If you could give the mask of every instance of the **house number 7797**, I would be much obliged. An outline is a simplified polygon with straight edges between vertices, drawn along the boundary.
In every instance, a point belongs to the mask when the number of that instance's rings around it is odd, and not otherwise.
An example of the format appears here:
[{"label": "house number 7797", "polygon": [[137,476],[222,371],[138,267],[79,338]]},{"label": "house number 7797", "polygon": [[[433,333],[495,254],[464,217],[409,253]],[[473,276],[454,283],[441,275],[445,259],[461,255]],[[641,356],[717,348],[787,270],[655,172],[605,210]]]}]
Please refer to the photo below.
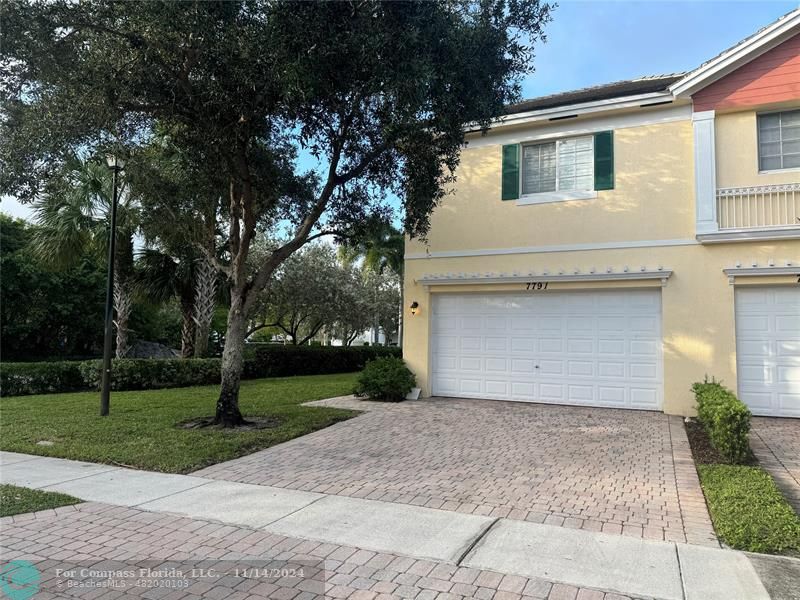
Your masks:
[{"label": "house number 7797", "polygon": [[548,282],[528,282],[526,285],[526,290],[533,291],[546,290],[548,286]]}]

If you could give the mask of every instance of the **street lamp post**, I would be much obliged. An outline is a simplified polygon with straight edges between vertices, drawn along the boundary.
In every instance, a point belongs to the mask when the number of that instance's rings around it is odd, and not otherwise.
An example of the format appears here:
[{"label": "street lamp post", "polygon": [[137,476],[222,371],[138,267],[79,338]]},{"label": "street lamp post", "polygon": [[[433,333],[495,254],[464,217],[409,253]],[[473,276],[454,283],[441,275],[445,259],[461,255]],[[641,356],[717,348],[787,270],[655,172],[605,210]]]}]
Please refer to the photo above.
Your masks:
[{"label": "street lamp post", "polygon": [[108,154],[106,160],[109,168],[112,172],[112,195],[107,273],[107,293],[105,311],[104,351],[103,358],[100,415],[105,416],[109,414],[111,371],[111,366],[113,323],[113,292],[116,234],[116,227],[118,196],[118,175],[124,166],[124,162],[113,154]]}]

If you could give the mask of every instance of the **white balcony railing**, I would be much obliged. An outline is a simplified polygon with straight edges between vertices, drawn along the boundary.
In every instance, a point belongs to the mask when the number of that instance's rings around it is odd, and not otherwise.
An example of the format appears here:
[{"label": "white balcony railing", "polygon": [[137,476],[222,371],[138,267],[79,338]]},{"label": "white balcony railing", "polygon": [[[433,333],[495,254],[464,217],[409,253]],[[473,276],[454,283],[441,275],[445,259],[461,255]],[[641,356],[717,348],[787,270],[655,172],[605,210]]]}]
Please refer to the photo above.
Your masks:
[{"label": "white balcony railing", "polygon": [[800,225],[800,183],[717,189],[716,194],[718,226],[720,230],[738,229],[795,227]]}]

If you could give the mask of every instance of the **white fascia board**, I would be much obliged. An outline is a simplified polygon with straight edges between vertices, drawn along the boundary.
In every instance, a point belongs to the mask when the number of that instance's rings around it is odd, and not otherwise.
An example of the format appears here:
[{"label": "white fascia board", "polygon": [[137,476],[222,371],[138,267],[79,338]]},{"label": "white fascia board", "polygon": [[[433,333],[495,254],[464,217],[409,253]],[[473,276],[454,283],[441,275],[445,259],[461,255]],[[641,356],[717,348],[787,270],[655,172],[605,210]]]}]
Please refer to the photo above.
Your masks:
[{"label": "white fascia board", "polygon": [[541,282],[586,282],[640,280],[661,280],[663,284],[672,275],[672,270],[668,269],[655,270],[562,274],[564,273],[552,274],[548,273],[506,276],[491,276],[473,277],[444,275],[446,276],[425,276],[414,281],[425,286],[436,285],[461,285],[524,283],[532,281]]},{"label": "white fascia board", "polygon": [[771,49],[795,34],[800,24],[800,9],[797,9],[719,56],[702,65],[669,87],[670,91],[677,97],[689,96]]},{"label": "white fascia board", "polygon": [[[670,92],[655,92],[643,94],[624,96],[607,99],[561,106],[506,115],[495,120],[490,124],[490,129],[524,124],[575,115],[579,116],[614,110],[640,108],[642,104],[646,104],[673,101],[675,96]],[[481,128],[472,122],[465,127],[466,133],[480,132]]]},{"label": "white fascia board", "polygon": [[601,131],[614,130],[679,121],[688,121],[692,119],[691,105],[687,103],[661,106],[650,109],[618,114],[596,114],[590,118],[553,121],[541,121],[528,128],[492,129],[485,135],[472,134],[467,140],[467,148],[476,148],[486,146],[536,141],[590,134]]}]

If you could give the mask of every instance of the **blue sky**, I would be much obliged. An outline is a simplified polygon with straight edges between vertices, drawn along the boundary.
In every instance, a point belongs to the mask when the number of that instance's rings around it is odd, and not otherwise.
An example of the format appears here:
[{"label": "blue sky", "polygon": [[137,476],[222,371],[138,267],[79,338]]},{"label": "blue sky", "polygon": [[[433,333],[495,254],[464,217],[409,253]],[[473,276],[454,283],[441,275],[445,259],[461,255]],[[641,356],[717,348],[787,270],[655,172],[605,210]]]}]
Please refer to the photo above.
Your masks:
[{"label": "blue sky", "polygon": [[[547,42],[537,47],[535,63],[536,71],[524,79],[523,95],[527,98],[647,75],[670,73],[690,70],[798,6],[798,1],[677,1],[667,2],[651,1],[561,0],[546,31]],[[0,210],[17,216],[28,217],[29,209],[5,197],[0,205]]]},{"label": "blue sky", "polygon": [[798,1],[688,1],[675,2],[639,1],[561,0],[553,15],[553,21],[546,27],[547,42],[538,46],[534,63],[536,71],[524,80],[523,95],[527,98],[647,75],[664,74],[690,70],[785,14],[798,7]]}]

